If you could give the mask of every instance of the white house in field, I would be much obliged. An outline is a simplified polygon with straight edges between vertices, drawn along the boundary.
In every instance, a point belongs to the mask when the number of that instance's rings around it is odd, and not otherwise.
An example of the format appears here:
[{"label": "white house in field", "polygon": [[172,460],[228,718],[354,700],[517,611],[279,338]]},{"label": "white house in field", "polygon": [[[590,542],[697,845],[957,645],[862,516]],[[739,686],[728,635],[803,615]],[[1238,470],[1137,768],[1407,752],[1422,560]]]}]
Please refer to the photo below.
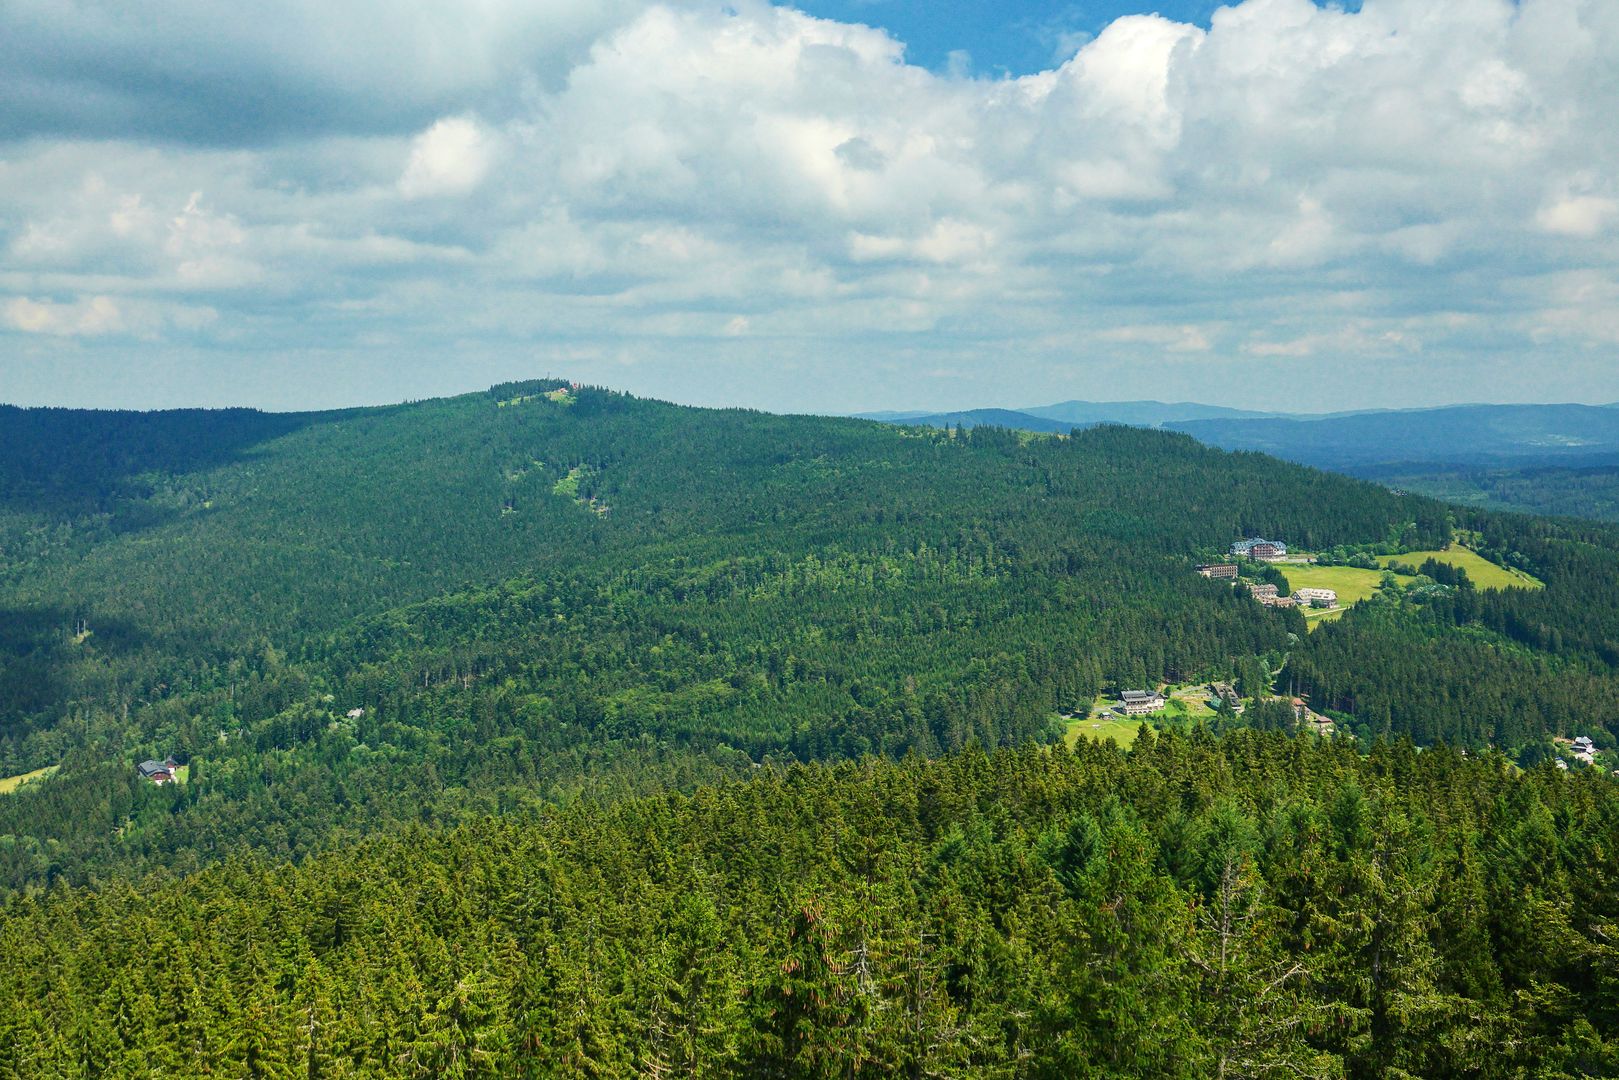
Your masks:
[{"label": "white house in field", "polygon": [[1337,604],[1337,595],[1335,590],[1324,588],[1300,588],[1294,592],[1293,597],[1298,603],[1316,607],[1331,607]]}]

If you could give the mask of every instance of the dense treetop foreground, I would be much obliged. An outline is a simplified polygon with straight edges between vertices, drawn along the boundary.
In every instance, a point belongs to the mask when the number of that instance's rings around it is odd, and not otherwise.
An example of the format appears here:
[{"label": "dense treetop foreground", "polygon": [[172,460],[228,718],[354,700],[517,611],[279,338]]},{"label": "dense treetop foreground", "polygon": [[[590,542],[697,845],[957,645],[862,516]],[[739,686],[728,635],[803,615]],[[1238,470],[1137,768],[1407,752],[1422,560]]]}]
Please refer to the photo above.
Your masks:
[{"label": "dense treetop foreground", "polygon": [[0,1073],[23,1076],[1040,1076],[1571,1077],[1619,1073],[1619,786],[1591,773],[1567,777],[1546,766],[1516,776],[1502,758],[1387,744],[1365,757],[1348,745],[1238,731],[1224,738],[1144,735],[1130,754],[1084,740],[1075,752],[970,750],[935,761],[768,769],[751,782],[562,811],[523,825],[489,818],[441,833],[412,828],[290,867],[239,859],[181,880],[13,899],[0,922]]},{"label": "dense treetop foreground", "polygon": [[[1615,782],[1590,766],[1558,771],[1554,739],[1589,735],[1606,755],[1619,726],[1619,531],[1464,509],[1167,433],[1105,426],[1064,436],[896,428],[863,421],[689,409],[546,380],[398,407],[288,416],[239,411],[132,414],[0,409],[0,778],[57,768],[0,796],[1,1073],[56,1074],[370,1075],[716,1073],[1149,1075],[1262,1075],[1272,1066],[1308,1075],[1599,1075],[1613,1066]],[[1253,534],[1359,565],[1456,540],[1546,586],[1489,590],[1431,560],[1319,629],[1192,569]],[[1232,681],[1247,708],[1136,746],[1062,751],[1063,717],[1125,687]],[[1301,694],[1336,722],[1337,740],[1317,746],[1277,695]],[[175,755],[178,783],[149,784],[135,764]]]}]

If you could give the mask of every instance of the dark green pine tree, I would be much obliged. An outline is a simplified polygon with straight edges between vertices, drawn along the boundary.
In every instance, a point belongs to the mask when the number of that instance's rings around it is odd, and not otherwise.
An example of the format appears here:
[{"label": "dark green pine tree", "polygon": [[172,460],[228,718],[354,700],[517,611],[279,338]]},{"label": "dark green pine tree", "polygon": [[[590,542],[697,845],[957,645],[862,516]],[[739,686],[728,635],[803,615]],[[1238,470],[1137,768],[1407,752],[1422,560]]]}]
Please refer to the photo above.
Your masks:
[{"label": "dark green pine tree", "polygon": [[500,1076],[508,1029],[504,1003],[507,996],[501,983],[487,972],[479,972],[460,979],[419,1022],[406,1062],[410,1075],[455,1080]]},{"label": "dark green pine tree", "polygon": [[275,1000],[273,987],[259,983],[245,1005],[230,1053],[239,1066],[239,1074],[252,1080],[282,1080],[296,1075],[297,1067],[289,1056],[281,1027],[281,1016]]},{"label": "dark green pine tree", "polygon": [[861,991],[839,951],[839,934],[824,916],[821,904],[813,900],[797,905],[790,920],[782,957],[756,991],[756,1044],[746,1071],[755,1076],[832,1078],[864,1075],[871,1063],[863,1046],[870,997]]},{"label": "dark green pine tree", "polygon": [[1310,967],[1305,957],[1285,954],[1277,945],[1282,927],[1264,897],[1264,884],[1253,857],[1259,840],[1250,821],[1229,801],[1217,807],[1203,829],[1202,896],[1188,954],[1200,977],[1195,997],[1196,1031],[1208,1049],[1211,1076],[1226,1080],[1287,1076],[1323,1080],[1344,1075],[1342,1059],[1311,1046],[1310,1037],[1333,1021],[1335,1010],[1310,994]]}]

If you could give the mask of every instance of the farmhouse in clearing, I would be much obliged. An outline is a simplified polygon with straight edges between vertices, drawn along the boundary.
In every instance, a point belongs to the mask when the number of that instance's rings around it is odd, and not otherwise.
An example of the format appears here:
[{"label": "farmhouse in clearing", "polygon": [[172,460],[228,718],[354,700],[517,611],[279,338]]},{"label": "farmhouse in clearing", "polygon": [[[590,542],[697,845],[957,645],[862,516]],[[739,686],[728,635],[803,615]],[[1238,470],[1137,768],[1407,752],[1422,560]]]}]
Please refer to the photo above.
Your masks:
[{"label": "farmhouse in clearing", "polygon": [[1144,715],[1160,711],[1166,706],[1166,700],[1163,695],[1156,691],[1142,690],[1126,690],[1121,693],[1121,708],[1126,715]]},{"label": "farmhouse in clearing", "polygon": [[1337,595],[1335,590],[1324,588],[1300,588],[1294,592],[1293,598],[1297,603],[1304,604],[1314,607],[1331,607],[1337,604]]},{"label": "farmhouse in clearing", "polygon": [[137,771],[142,778],[159,785],[165,784],[173,781],[178,768],[178,764],[171,755],[160,762],[149,759],[140,763],[137,767]]}]

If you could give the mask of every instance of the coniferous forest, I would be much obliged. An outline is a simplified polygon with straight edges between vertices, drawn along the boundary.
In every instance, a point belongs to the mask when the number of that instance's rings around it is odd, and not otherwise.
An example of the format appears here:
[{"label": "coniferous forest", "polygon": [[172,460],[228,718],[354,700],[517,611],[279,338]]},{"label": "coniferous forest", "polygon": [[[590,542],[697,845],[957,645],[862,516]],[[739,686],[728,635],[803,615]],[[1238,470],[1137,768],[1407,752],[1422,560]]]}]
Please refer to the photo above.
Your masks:
[{"label": "coniferous forest", "polygon": [[[1609,774],[1619,712],[1619,528],[1462,508],[1159,431],[1103,427],[1060,435],[890,427],[864,421],[689,409],[544,379],[445,400],[315,414],[0,410],[0,778],[38,774],[0,796],[0,1076],[1619,1076],[1619,778]],[[1485,589],[1436,560],[1319,626],[1192,572],[1243,536],[1278,537],[1297,550],[1427,552],[1457,541],[1545,587]],[[1139,733],[1131,747],[1064,734],[1100,694],[1192,682],[1234,682],[1246,708]],[[1600,765],[1565,767],[1571,738],[1593,739]],[[1296,718],[1293,695],[1334,722],[1327,739]],[[135,766],[169,757],[177,782],[153,785]]]}]

